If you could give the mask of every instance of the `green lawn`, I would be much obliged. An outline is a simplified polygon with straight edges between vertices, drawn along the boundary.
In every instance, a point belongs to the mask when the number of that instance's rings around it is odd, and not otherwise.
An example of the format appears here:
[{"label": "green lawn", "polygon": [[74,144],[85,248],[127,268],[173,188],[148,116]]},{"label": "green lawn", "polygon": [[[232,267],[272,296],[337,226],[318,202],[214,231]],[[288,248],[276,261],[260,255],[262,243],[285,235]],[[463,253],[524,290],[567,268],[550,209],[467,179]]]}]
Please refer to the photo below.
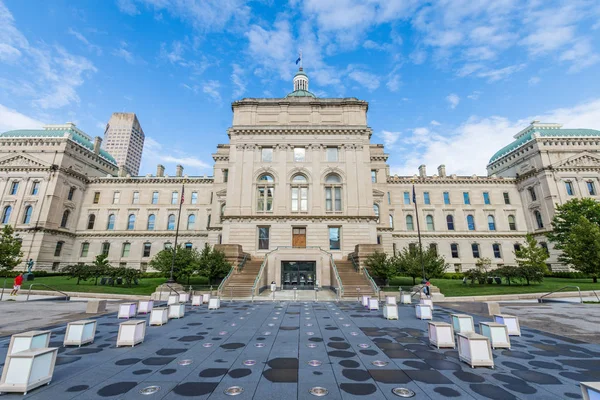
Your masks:
[{"label": "green lawn", "polygon": [[[591,279],[545,278],[542,284],[521,285],[517,284],[507,285],[487,284],[481,285],[476,283],[472,285],[468,282],[465,286],[460,279],[431,279],[431,283],[439,288],[442,293],[447,297],[462,296],[492,295],[507,294],[540,293],[550,292],[565,286],[578,286],[582,290],[596,290],[600,296],[600,283],[593,283]],[[408,288],[412,287],[412,278],[404,277],[395,277],[392,281],[390,286],[383,289],[387,291],[397,291],[399,285]],[[564,291],[577,291],[574,287]],[[421,281],[417,279],[417,284]]]},{"label": "green lawn", "polygon": [[[70,279],[66,276],[48,276],[46,277],[36,277],[34,281],[30,282],[23,282],[21,294],[25,294],[29,288],[31,283],[38,284],[44,284],[58,290],[69,292],[106,293],[117,294],[146,295],[152,294],[159,285],[166,282],[166,278],[144,278],[139,280],[139,284],[128,287],[125,285],[108,286],[94,285],[94,280],[82,281],[77,285],[77,279]],[[195,277],[188,282],[194,286],[207,284],[206,278],[200,277]],[[40,285],[34,285],[31,290],[49,290]],[[12,278],[7,281],[7,286],[12,287]],[[187,281],[182,282],[187,288]],[[218,287],[218,283],[214,287]]]}]

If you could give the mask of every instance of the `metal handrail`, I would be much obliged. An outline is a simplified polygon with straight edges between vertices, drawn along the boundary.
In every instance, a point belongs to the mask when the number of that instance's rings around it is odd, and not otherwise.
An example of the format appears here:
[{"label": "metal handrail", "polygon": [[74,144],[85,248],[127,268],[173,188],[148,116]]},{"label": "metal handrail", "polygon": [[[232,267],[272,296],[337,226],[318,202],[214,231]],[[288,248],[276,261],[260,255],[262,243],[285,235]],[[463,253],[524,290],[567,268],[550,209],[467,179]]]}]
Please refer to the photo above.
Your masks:
[{"label": "metal handrail", "polygon": [[578,287],[580,286],[566,286],[548,293],[544,295],[537,299],[541,304],[543,301],[542,299],[545,297],[560,291],[567,288],[575,288],[578,290],[580,299],[580,303],[583,303],[583,301],[580,288]]},{"label": "metal handrail", "polygon": [[338,283],[338,287],[339,289],[337,295],[338,295],[338,299],[344,296],[344,287],[338,272],[332,253],[322,249],[321,247],[315,246],[313,247],[318,247],[319,250],[329,255],[330,261],[335,274],[336,279]]},{"label": "metal handrail", "polygon": [[8,278],[5,277],[3,284],[3,285],[0,295],[0,301],[2,301],[5,289],[6,282]]},{"label": "metal handrail", "polygon": [[258,273],[255,279],[255,281],[251,290],[252,303],[254,301],[254,297],[256,293],[257,287],[259,281],[262,276],[264,269],[267,263],[268,257],[270,254],[278,250],[279,248],[280,247],[276,247],[275,249],[270,251],[265,254],[265,257],[262,263]]},{"label": "metal handrail", "polygon": [[368,268],[363,268],[364,271],[366,276],[370,282],[371,286],[372,286],[375,293],[375,294],[379,294],[380,289],[379,288],[373,279],[370,275],[368,271]]},{"label": "metal handrail", "polygon": [[51,287],[47,285],[40,283],[34,283],[32,284],[31,284],[28,290],[26,301],[30,301],[29,300],[31,289],[34,285],[37,285],[45,287],[53,291],[55,291],[64,295],[65,296],[65,300],[68,301],[70,298],[70,296],[66,293],[59,290]]},{"label": "metal handrail", "polygon": [[600,297],[598,295],[595,290],[591,290],[597,298],[600,303]]},{"label": "metal handrail", "polygon": [[237,268],[238,272],[242,269],[245,263],[248,255],[247,252],[244,256],[243,260],[239,263],[237,267],[235,265],[232,265],[229,272],[226,276],[221,282],[217,290],[217,295],[220,296],[224,287],[225,284],[230,277],[236,269]]},{"label": "metal handrail", "polygon": [[356,272],[360,272],[360,267],[356,261],[354,255],[354,253],[350,253],[349,256],[354,267]]}]

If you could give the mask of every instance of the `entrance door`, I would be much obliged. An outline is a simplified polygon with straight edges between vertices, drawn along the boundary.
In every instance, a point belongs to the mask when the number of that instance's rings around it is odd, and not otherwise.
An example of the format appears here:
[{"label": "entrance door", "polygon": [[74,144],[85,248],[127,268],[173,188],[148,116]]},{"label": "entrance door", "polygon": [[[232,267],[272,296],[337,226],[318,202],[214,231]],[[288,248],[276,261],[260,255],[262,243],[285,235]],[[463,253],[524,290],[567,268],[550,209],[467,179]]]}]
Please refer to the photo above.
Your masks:
[{"label": "entrance door", "polygon": [[292,246],[298,248],[305,248],[306,246],[306,228],[293,228]]},{"label": "entrance door", "polygon": [[295,288],[299,290],[313,290],[314,288],[316,277],[316,262],[312,261],[282,261],[282,276],[283,290],[289,290]]}]

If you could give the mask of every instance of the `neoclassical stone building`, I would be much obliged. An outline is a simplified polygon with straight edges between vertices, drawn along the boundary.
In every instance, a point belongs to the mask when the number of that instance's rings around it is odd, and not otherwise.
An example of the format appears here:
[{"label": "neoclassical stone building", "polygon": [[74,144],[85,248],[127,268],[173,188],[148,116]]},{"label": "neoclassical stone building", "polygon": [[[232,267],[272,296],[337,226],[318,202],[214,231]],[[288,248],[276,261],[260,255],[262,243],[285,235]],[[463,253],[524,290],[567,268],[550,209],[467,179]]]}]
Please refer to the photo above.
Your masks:
[{"label": "neoclassical stone building", "polygon": [[213,176],[186,176],[181,166],[171,176],[159,165],[155,175],[129,176],[100,145],[100,138],[92,139],[71,124],[48,126],[43,130],[19,130],[0,134],[0,223],[13,225],[23,242],[24,259],[33,258],[37,268],[56,269],[71,263],[90,262],[101,252],[107,253],[112,264],[145,269],[155,253],[173,244],[182,190],[186,190],[180,217],[179,243],[196,248],[208,244],[238,245],[236,251],[247,253],[259,264],[267,257],[266,268],[260,282],[274,281],[284,287],[334,286],[337,279],[331,265],[336,262],[342,276],[350,253],[358,256],[379,247],[391,254],[417,244],[417,219],[411,191],[414,184],[424,247],[435,247],[449,264],[449,270],[463,271],[473,267],[478,257],[490,257],[494,265],[514,264],[514,248],[523,242],[526,232],[534,233],[543,246],[549,246],[551,268],[562,268],[545,238],[556,206],[574,197],[597,197],[600,173],[600,131],[588,129],[562,129],[560,125],[535,122],[515,135],[515,140],[491,157],[487,176],[458,176],[447,172],[441,164],[433,175],[423,165],[414,176],[391,176],[384,147],[371,142],[372,131],[367,122],[368,103],[354,98],[317,98],[308,89],[308,77],[301,69],[294,78],[294,91],[284,98],[246,98],[232,103],[233,121],[227,132],[230,143],[219,145],[214,155]]}]

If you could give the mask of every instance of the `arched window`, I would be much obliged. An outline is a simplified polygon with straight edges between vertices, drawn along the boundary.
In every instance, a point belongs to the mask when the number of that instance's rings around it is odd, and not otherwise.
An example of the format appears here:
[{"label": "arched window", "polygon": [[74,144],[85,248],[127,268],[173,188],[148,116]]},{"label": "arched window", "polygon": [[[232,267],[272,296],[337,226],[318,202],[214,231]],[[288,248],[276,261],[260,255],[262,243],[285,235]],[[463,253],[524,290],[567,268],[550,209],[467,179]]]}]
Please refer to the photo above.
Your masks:
[{"label": "arched window", "polygon": [[467,219],[468,230],[473,231],[475,230],[475,223],[473,215],[469,215],[468,214]]},{"label": "arched window", "polygon": [[447,229],[452,231],[455,230],[454,225],[454,220],[452,215],[447,215],[446,219],[447,223]]},{"label": "arched window", "polygon": [[390,228],[392,228],[393,230],[394,224],[393,214],[392,216],[390,213],[389,218],[389,224]]},{"label": "arched window", "polygon": [[515,231],[516,229],[516,221],[514,215],[509,215],[508,218],[509,228],[511,231]]},{"label": "arched window", "polygon": [[414,226],[413,219],[412,215],[407,215],[406,218],[406,227],[407,231],[414,231]]},{"label": "arched window", "polygon": [[147,230],[154,230],[155,228],[155,220],[156,218],[154,214],[150,214],[148,217],[147,228]]},{"label": "arched window", "polygon": [[292,212],[308,212],[308,181],[306,177],[301,174],[297,174],[292,178],[291,187],[291,206]]},{"label": "arched window", "polygon": [[167,230],[174,230],[175,228],[175,216],[174,214],[170,214],[168,217],[168,221]]},{"label": "arched window", "polygon": [[73,199],[76,188],[75,187],[71,187],[68,193],[68,200],[72,201]]},{"label": "arched window", "polygon": [[23,221],[24,224],[29,224],[31,219],[33,208],[33,207],[29,205],[29,206],[26,207],[24,212]]},{"label": "arched window", "polygon": [[435,229],[433,216],[432,215],[428,215],[426,216],[426,220],[427,230],[430,231],[434,231]]},{"label": "arched window", "polygon": [[66,228],[67,226],[70,213],[70,211],[69,210],[65,210],[62,217],[60,227],[62,228]]},{"label": "arched window", "polygon": [[193,230],[195,226],[196,217],[194,214],[190,214],[188,217],[187,224],[187,229],[189,230]]},{"label": "arched window", "polygon": [[136,218],[134,214],[130,214],[128,218],[128,223],[127,230],[134,230],[135,226],[135,220]]},{"label": "arched window", "polygon": [[375,204],[373,206],[374,213],[377,218],[377,223],[381,222],[380,221],[379,216],[380,218],[380,209],[379,205]]},{"label": "arched window", "polygon": [[264,174],[259,177],[258,181],[257,190],[257,211],[262,212],[273,212],[274,185],[274,181],[273,177],[269,174]]},{"label": "arched window", "polygon": [[495,224],[495,220],[494,216],[490,215],[488,217],[488,227],[490,231],[495,231],[496,229]]},{"label": "arched window", "polygon": [[226,207],[226,203],[223,203],[220,208],[220,215],[221,217],[224,216],[225,211]]},{"label": "arched window", "polygon": [[87,229],[90,230],[94,228],[95,222],[95,214],[90,214],[88,218],[88,220]]},{"label": "arched window", "polygon": [[535,218],[537,226],[538,229],[542,229],[544,226],[541,214],[538,210],[535,210],[534,213]]},{"label": "arched window", "polygon": [[329,174],[325,180],[325,191],[326,211],[330,212],[335,211],[337,212],[342,211],[342,181],[338,174]]},{"label": "arched window", "polygon": [[10,206],[6,206],[4,209],[2,216],[2,224],[8,224],[8,223],[10,219],[10,215],[12,211],[12,207]]},{"label": "arched window", "polygon": [[115,216],[114,214],[110,214],[108,217],[107,228],[107,230],[114,230],[115,220]]}]

